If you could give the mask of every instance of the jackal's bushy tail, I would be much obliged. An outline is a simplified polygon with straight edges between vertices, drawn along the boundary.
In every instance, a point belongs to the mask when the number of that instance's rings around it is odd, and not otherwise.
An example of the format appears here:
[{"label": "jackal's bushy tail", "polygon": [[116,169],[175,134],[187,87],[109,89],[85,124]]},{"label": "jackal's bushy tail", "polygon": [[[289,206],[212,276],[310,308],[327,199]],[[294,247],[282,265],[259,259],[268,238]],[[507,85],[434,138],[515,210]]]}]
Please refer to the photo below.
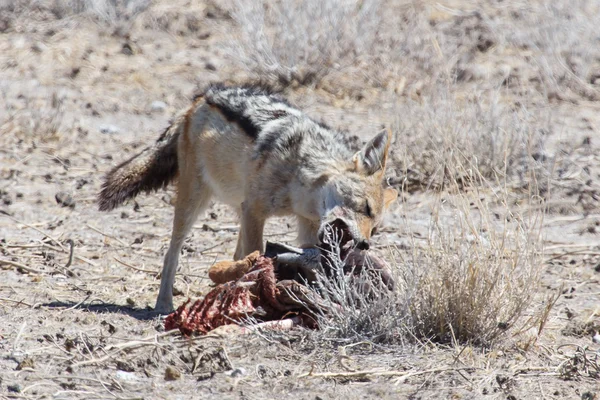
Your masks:
[{"label": "jackal's bushy tail", "polygon": [[177,150],[177,139],[179,135],[179,124],[173,124],[164,132],[153,146],[148,147],[138,154],[114,168],[106,175],[101,191],[98,196],[98,203],[100,211],[108,211],[115,208],[127,200],[136,196],[141,192],[148,192],[166,187],[176,176],[178,171]]}]

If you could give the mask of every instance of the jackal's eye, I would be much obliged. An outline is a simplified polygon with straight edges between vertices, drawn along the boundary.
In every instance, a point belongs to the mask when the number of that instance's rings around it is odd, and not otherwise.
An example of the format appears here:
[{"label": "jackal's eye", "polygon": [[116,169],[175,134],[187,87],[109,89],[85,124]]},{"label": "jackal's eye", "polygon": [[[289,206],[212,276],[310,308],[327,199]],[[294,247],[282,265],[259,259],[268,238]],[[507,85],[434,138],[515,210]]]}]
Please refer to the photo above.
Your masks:
[{"label": "jackal's eye", "polygon": [[365,209],[365,215],[370,218],[373,218],[372,210],[369,204],[369,202],[366,202]]}]

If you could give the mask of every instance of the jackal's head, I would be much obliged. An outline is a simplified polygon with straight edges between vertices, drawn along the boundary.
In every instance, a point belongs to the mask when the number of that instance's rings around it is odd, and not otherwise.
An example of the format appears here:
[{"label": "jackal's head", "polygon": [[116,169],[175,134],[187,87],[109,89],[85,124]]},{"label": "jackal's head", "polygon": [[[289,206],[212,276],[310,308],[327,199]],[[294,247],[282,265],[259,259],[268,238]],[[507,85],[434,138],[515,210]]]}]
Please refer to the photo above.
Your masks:
[{"label": "jackal's head", "polygon": [[385,182],[384,178],[387,158],[392,137],[390,130],[379,133],[373,138],[358,152],[349,160],[347,169],[328,178],[323,188],[323,205],[320,221],[319,238],[322,242],[328,233],[333,233],[342,247],[354,244],[360,249],[369,249],[369,241],[377,226],[381,223],[385,209],[397,198],[398,192],[394,189],[385,187]]}]

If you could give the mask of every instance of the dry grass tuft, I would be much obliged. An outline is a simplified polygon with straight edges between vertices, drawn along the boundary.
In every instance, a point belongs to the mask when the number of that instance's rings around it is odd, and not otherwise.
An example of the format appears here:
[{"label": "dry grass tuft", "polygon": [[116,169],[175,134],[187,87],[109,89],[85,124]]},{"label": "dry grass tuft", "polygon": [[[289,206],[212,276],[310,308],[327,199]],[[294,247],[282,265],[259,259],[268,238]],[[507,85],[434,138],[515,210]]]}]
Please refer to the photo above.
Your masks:
[{"label": "dry grass tuft", "polygon": [[238,65],[259,78],[286,86],[292,84],[308,85],[320,82],[326,75],[346,69],[365,65],[369,60],[372,46],[377,39],[379,20],[378,2],[363,2],[356,0],[313,0],[301,2],[293,0],[283,0],[275,2],[257,1],[236,1],[230,14],[237,23],[241,31],[237,37],[232,37],[230,42],[226,46],[230,57]]},{"label": "dry grass tuft", "polygon": [[529,53],[528,64],[533,64],[541,81],[539,87],[548,97],[562,99],[565,94],[570,92],[591,100],[600,100],[600,76],[597,71],[600,66],[600,54],[598,26],[600,22],[600,5],[594,0],[577,0],[571,1],[541,2],[509,7],[503,11],[513,13],[518,17],[510,26],[506,24],[507,19],[503,19],[504,23],[498,22],[497,27],[507,44],[514,46],[522,52]]},{"label": "dry grass tuft", "polygon": [[31,18],[35,19],[35,15],[45,15],[49,18],[61,20],[75,15],[83,15],[107,24],[113,25],[119,22],[131,20],[150,6],[151,0],[0,0],[0,13],[7,17],[11,16],[16,17]]},{"label": "dry grass tuft", "polygon": [[409,318],[409,305],[404,296],[408,288],[403,286],[392,291],[388,290],[378,276],[371,275],[365,269],[357,276],[343,275],[343,264],[338,251],[330,256],[334,265],[331,271],[338,271],[330,278],[320,277],[319,284],[316,289],[325,300],[328,305],[328,314],[317,315],[319,330],[314,334],[321,340],[332,341],[344,343],[354,343],[364,341],[385,344],[395,344],[407,342],[406,329]]},{"label": "dry grass tuft", "polygon": [[600,10],[596,2],[589,0],[571,2],[494,4],[483,2],[476,7],[450,8],[437,3],[409,0],[393,2],[347,0],[255,2],[236,0],[228,12],[241,30],[237,35],[226,34],[225,46],[232,62],[253,77],[280,85],[320,85],[339,91],[340,87],[369,87],[384,88],[399,94],[412,95],[440,83],[450,84],[474,82],[491,90],[496,83],[522,94],[531,88],[551,99],[563,99],[568,92],[592,100],[600,98],[599,52],[597,44]]},{"label": "dry grass tuft", "polygon": [[[428,237],[424,246],[412,249],[412,255],[405,259],[404,265],[412,270],[414,282],[410,305],[411,329],[416,337],[442,342],[471,342],[484,345],[492,344],[506,332],[543,326],[543,320],[547,316],[541,308],[536,316],[531,309],[539,286],[540,274],[543,268],[542,261],[541,230],[542,214],[538,213],[525,217],[509,209],[505,203],[502,211],[492,211],[489,204],[476,190],[471,193],[460,192],[456,182],[455,189],[438,202],[434,210]],[[529,318],[522,320],[529,313]]]},{"label": "dry grass tuft", "polygon": [[[397,137],[394,157],[397,161],[396,172],[407,189],[442,189],[455,179],[461,186],[470,176],[479,175],[501,187],[507,185],[511,188],[527,190],[527,194],[543,194],[548,190],[547,181],[551,175],[555,160],[545,149],[545,141],[550,132],[550,125],[545,119],[535,116],[524,107],[516,108],[501,104],[500,93],[475,94],[467,98],[455,94],[439,85],[437,93],[422,96],[421,102],[408,101],[397,107],[399,133]],[[471,185],[482,180],[470,180]]]},{"label": "dry grass tuft", "polygon": [[[63,101],[57,93],[53,93],[49,99],[37,101],[26,98],[21,108],[7,108],[7,114],[0,121],[0,133],[6,135],[6,139],[32,141],[39,143],[53,142],[63,137],[66,132]],[[74,127],[69,126],[69,131]]]},{"label": "dry grass tuft", "polygon": [[[439,196],[432,210],[429,233],[424,244],[413,241],[407,252],[393,248],[397,286],[395,292],[379,291],[376,295],[363,293],[343,278],[322,282],[322,290],[332,302],[343,305],[328,315],[321,316],[320,325],[323,331],[318,334],[322,339],[349,342],[365,340],[381,343],[403,343],[413,340],[447,343],[469,343],[487,346],[511,335],[535,330],[535,338],[542,331],[553,301],[536,297],[542,266],[541,227],[544,213],[537,211],[520,214],[509,207],[506,197],[486,199],[479,183],[465,191],[465,183],[454,182],[445,194]],[[492,210],[492,203],[502,204]],[[483,179],[479,176],[470,179]]]}]

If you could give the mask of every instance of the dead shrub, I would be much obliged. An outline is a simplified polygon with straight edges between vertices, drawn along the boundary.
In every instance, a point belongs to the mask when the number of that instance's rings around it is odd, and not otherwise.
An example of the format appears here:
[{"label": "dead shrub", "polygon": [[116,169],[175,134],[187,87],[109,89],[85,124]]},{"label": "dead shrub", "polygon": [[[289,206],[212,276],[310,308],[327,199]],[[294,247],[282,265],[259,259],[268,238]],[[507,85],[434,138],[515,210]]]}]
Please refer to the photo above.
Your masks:
[{"label": "dead shrub", "polygon": [[328,74],[364,64],[369,61],[372,46],[377,37],[380,18],[378,9],[379,2],[364,2],[356,0],[312,0],[299,2],[294,0],[282,0],[274,2],[238,0],[233,4],[230,14],[240,29],[239,35],[229,37],[230,41],[225,44],[228,55],[238,65],[255,76],[264,80],[286,86],[293,83],[305,85],[318,83]]},{"label": "dead shrub", "polygon": [[548,189],[548,180],[552,173],[555,158],[545,150],[545,139],[551,134],[550,125],[544,115],[536,116],[524,107],[516,107],[502,104],[499,93],[476,94],[466,97],[457,95],[439,84],[436,91],[422,96],[420,102],[409,100],[397,106],[398,133],[394,153],[397,179],[404,184],[407,190],[422,189],[442,189],[454,179],[460,184],[471,174],[479,175],[501,187],[506,186],[524,190],[526,195],[545,193]]},{"label": "dead shrub", "polygon": [[[505,204],[501,211],[492,211],[489,204],[476,189],[468,194],[461,190],[458,183],[454,181],[453,190],[436,204],[433,215],[427,240],[422,248],[414,249],[408,264],[414,271],[415,284],[410,303],[411,329],[415,336],[442,342],[472,342],[484,345],[492,344],[505,332],[514,329],[518,323],[530,310],[538,288],[542,262],[541,230],[542,212],[535,212],[527,217],[509,209],[505,199],[495,199]],[[544,316],[542,312],[526,322],[532,327],[539,325]]]},{"label": "dead shrub", "polygon": [[514,16],[509,26],[505,18],[498,21],[497,28],[501,35],[508,44],[517,47],[521,52],[526,51],[531,55],[524,61],[534,66],[541,81],[540,89],[550,98],[562,98],[567,91],[592,100],[600,100],[600,47],[598,43],[600,36],[598,28],[600,21],[600,5],[594,0],[577,0],[571,1],[537,2],[515,4],[505,10]]},{"label": "dead shrub", "polygon": [[[396,286],[394,291],[382,290],[365,293],[353,282],[338,275],[335,279],[322,280],[318,291],[332,304],[330,313],[319,316],[320,331],[315,334],[322,340],[341,342],[368,341],[385,344],[401,344],[416,340],[455,344],[466,343],[489,346],[514,334],[534,330],[536,338],[543,327],[552,303],[536,296],[542,267],[541,225],[544,213],[538,211],[523,215],[510,210],[505,198],[495,200],[503,205],[492,210],[490,204],[474,186],[467,192],[455,181],[451,190],[439,196],[432,209],[429,234],[425,242],[413,242],[407,250],[389,249],[393,257]],[[373,284],[372,277],[362,277]]]},{"label": "dead shrub", "polygon": [[332,276],[328,277],[319,276],[318,284],[314,289],[324,298],[327,305],[327,312],[317,315],[319,331],[314,334],[322,340],[349,343],[364,341],[386,344],[397,344],[406,342],[407,324],[409,320],[409,303],[405,297],[410,289],[405,285],[408,280],[404,279],[395,279],[398,286],[393,290],[389,290],[379,276],[370,274],[366,268],[356,275],[343,273],[343,261],[340,257],[340,249],[334,245],[330,255]]},{"label": "dead shrub", "polygon": [[[19,108],[7,108],[7,112],[4,118],[0,119],[0,134],[8,141],[14,141],[23,140],[27,142],[45,143],[56,141],[62,138],[67,131],[71,131],[74,126],[64,127],[68,124],[64,117],[63,101],[58,93],[53,93],[48,100],[34,100],[26,98],[23,107]],[[72,124],[74,121],[68,121]]]},{"label": "dead shrub", "polygon": [[29,18],[41,17],[43,19],[51,18],[59,20],[76,15],[84,15],[109,25],[113,25],[121,21],[131,20],[150,6],[151,0],[0,0],[0,13],[7,15],[9,14],[16,18],[22,17]]}]

